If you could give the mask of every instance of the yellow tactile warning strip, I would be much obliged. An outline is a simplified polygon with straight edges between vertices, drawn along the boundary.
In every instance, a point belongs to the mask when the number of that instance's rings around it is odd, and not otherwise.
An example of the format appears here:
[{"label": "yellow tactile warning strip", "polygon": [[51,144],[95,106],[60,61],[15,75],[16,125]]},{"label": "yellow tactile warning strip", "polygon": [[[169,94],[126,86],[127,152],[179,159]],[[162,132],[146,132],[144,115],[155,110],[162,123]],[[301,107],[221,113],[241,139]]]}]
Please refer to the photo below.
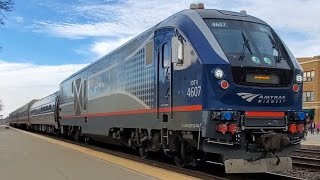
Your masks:
[{"label": "yellow tactile warning strip", "polygon": [[152,166],[131,160],[119,157],[102,152],[97,151],[92,149],[76,145],[61,141],[53,139],[43,136],[24,131],[18,129],[12,128],[13,129],[17,130],[26,134],[39,138],[50,142],[56,144],[75,150],[88,155],[101,159],[108,162],[133,171],[160,179],[189,180],[193,179],[191,180],[198,179],[193,177],[182,174]]}]

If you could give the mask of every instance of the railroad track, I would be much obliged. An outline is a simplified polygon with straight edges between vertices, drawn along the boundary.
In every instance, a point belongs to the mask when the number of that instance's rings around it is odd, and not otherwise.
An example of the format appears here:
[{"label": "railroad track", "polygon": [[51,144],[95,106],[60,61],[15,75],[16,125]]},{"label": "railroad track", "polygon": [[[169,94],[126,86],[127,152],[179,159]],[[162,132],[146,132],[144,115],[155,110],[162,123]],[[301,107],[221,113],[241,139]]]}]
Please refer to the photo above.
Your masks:
[{"label": "railroad track", "polygon": [[316,170],[320,170],[320,151],[319,147],[315,148],[302,148],[298,150],[297,149],[292,157],[293,161],[293,165],[297,167],[302,168]]},{"label": "railroad track", "polygon": [[135,161],[164,169],[172,171],[191,176],[197,178],[207,180],[256,180],[254,179],[265,180],[263,179],[269,180],[273,178],[276,178],[280,180],[302,180],[299,178],[280,174],[272,173],[261,173],[239,174],[225,174],[223,166],[219,165],[206,163],[201,165],[200,168],[194,169],[196,168],[180,168],[174,165],[164,157],[157,156],[156,161],[152,155],[150,159],[143,159],[138,156],[131,150],[124,148],[119,148],[118,146],[114,146],[109,144],[97,143],[90,145],[80,142],[76,142],[72,140],[68,139],[61,138],[46,134],[35,132],[33,133],[44,136],[54,139],[73,144],[92,149],[97,151],[106,153]]}]

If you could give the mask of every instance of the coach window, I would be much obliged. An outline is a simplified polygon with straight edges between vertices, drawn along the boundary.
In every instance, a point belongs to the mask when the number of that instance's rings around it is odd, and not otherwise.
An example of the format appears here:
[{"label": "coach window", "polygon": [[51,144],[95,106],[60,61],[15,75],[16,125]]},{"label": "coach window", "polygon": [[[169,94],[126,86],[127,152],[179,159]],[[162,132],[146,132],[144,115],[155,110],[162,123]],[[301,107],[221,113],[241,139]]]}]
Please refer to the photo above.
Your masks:
[{"label": "coach window", "polygon": [[170,57],[171,50],[170,47],[168,43],[165,43],[163,46],[163,47],[162,51],[163,49],[162,56],[163,66],[164,68],[169,66],[170,64],[171,55]]}]

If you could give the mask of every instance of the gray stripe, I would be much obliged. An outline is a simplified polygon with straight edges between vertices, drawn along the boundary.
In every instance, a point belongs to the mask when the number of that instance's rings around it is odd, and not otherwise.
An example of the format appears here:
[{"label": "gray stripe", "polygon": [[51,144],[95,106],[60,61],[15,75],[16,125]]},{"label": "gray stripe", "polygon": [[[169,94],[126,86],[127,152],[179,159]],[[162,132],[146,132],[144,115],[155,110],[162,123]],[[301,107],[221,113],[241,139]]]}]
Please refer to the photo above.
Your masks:
[{"label": "gray stripe", "polygon": [[187,10],[183,12],[181,13],[183,13],[190,17],[190,18],[197,26],[203,34],[208,41],[214,51],[224,60],[229,63],[229,62],[225,54],[210,30],[201,17],[196,11],[192,10]]}]

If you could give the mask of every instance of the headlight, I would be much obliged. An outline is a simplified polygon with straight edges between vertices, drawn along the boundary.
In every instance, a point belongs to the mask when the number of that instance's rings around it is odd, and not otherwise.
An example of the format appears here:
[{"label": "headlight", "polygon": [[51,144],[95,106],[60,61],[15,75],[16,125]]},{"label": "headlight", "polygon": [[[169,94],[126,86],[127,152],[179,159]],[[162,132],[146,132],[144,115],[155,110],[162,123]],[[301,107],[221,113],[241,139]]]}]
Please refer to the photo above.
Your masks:
[{"label": "headlight", "polygon": [[216,70],[215,68],[214,74],[217,79],[222,79],[224,75],[224,73],[222,69],[218,68]]},{"label": "headlight", "polygon": [[298,83],[302,83],[303,79],[301,75],[299,74],[297,74],[296,77],[296,82]]}]

